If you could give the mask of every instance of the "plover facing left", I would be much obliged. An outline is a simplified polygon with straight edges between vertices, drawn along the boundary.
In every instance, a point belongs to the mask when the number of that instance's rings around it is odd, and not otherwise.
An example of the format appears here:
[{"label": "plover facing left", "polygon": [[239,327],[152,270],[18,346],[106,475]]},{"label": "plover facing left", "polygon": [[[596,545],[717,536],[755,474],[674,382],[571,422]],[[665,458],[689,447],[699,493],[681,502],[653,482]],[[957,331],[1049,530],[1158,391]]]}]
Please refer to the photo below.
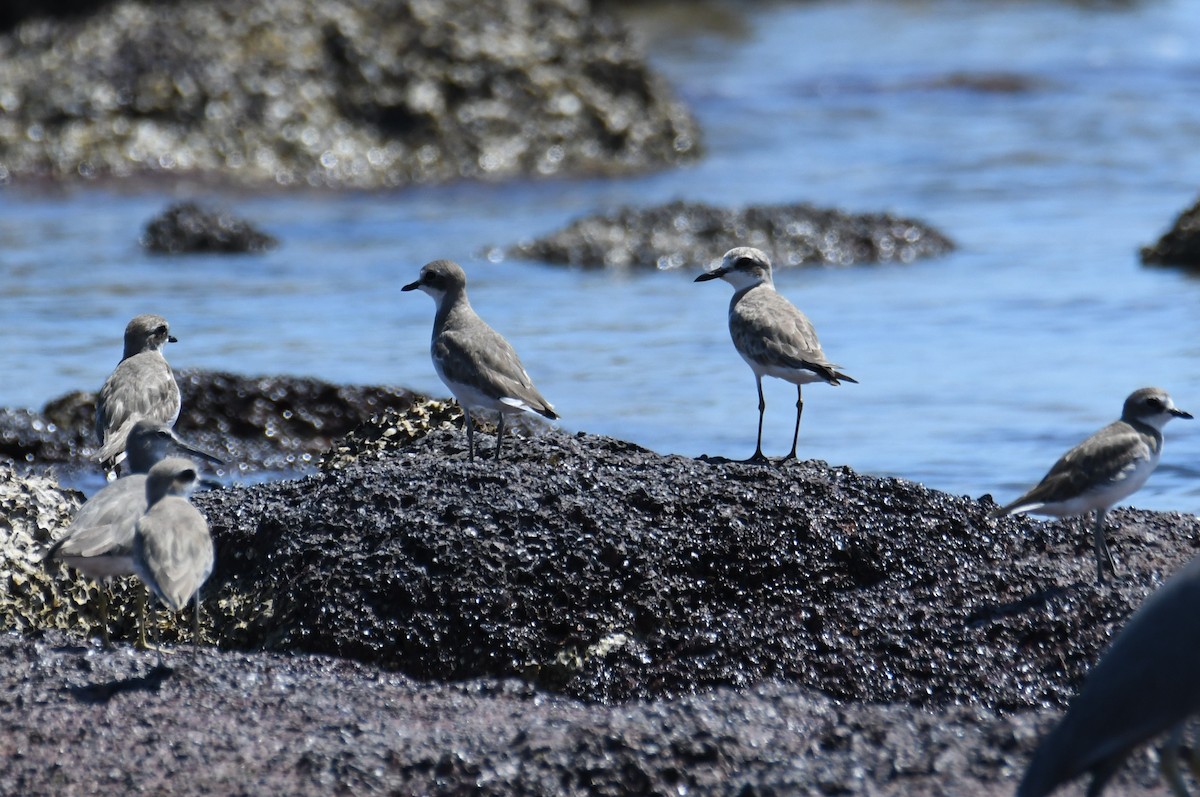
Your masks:
[{"label": "plover facing left", "polygon": [[770,259],[763,251],[751,247],[737,247],[724,254],[721,266],[696,278],[696,282],[723,279],[734,287],[735,291],[729,307],[729,330],[736,349],[754,372],[758,393],[759,422],[756,449],[751,461],[764,461],[761,442],[765,401],[762,388],[762,376],[772,376],[797,385],[796,419],[792,447],[785,459],[796,459],[799,427],[803,408],[802,385],[820,381],[837,386],[843,381],[857,383],[855,379],[839,371],[825,356],[811,322],[799,309],[776,291],[773,283]]},{"label": "plover facing left", "polygon": [[1063,455],[1036,486],[1014,501],[993,511],[992,515],[998,517],[1020,512],[1033,512],[1059,517],[1071,517],[1095,511],[1094,540],[1097,582],[1104,582],[1104,563],[1116,574],[1116,567],[1105,541],[1104,518],[1111,507],[1140,489],[1158,464],[1163,443],[1162,427],[1173,418],[1192,419],[1192,415],[1175,407],[1167,391],[1147,386],[1126,397],[1120,419],[1101,429]]},{"label": "plover facing left", "polygon": [[533,412],[552,420],[559,417],[555,410],[536,389],[513,348],[504,338],[477,315],[467,298],[465,273],[459,265],[449,260],[436,260],[423,266],[417,280],[402,287],[403,292],[419,289],[431,296],[437,305],[432,334],[431,355],[435,370],[463,408],[467,432],[470,459],[474,459],[472,407],[500,412],[495,459],[500,460],[505,414],[524,411]]},{"label": "plover facing left", "polygon": [[[178,611],[194,598],[193,635],[194,645],[199,642],[199,589],[212,572],[215,556],[213,543],[206,520],[187,500],[196,485],[198,476],[196,465],[188,459],[172,457],[163,460],[150,469],[146,482],[147,511],[136,523],[132,557],[134,570],[150,591],[172,611]],[[163,662],[159,647],[159,666]]]},{"label": "plover facing left", "polygon": [[124,335],[124,351],[121,361],[107,379],[97,395],[95,426],[97,437],[101,446],[96,458],[103,463],[120,463],[124,458],[125,441],[132,426],[140,418],[173,426],[179,415],[181,407],[180,391],[170,367],[160,350],[167,342],[178,342],[170,333],[168,322],[161,316],[150,314],[135,316],[127,325]]}]

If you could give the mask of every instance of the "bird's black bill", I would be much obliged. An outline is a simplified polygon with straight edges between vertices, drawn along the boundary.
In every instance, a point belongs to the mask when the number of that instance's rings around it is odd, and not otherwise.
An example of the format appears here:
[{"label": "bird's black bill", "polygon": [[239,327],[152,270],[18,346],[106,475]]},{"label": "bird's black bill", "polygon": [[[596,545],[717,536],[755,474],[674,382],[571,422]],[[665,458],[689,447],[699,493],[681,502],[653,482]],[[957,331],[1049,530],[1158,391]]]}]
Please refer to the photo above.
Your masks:
[{"label": "bird's black bill", "polygon": [[1193,419],[1194,416],[1190,413],[1173,407],[1170,411],[1173,416],[1185,419]]},{"label": "bird's black bill", "polygon": [[178,341],[177,337],[173,336],[174,335],[169,335],[168,338],[168,342],[173,343],[177,343]]},{"label": "bird's black bill", "polygon": [[403,286],[401,289],[403,291],[410,291],[416,289],[420,287],[420,282],[419,280]]},{"label": "bird's black bill", "polygon": [[707,272],[695,278],[694,282],[698,282],[707,281],[720,278],[725,273],[719,269],[713,271]]}]

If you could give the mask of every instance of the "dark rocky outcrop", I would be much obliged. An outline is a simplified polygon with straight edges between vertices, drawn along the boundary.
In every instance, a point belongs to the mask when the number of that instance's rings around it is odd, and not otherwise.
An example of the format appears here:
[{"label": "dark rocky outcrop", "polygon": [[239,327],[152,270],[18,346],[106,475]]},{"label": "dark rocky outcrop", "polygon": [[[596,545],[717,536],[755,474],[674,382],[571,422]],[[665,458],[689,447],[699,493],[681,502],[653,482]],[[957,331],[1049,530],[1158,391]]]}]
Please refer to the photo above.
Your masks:
[{"label": "dark rocky outcrop", "polygon": [[903,262],[946,254],[955,247],[947,237],[922,222],[882,213],[853,214],[801,204],[753,206],[742,209],[721,208],[699,203],[678,201],[650,208],[624,207],[611,212],[578,219],[555,233],[508,248],[508,256],[587,268],[623,268],[663,269],[704,266],[735,246],[749,245],[767,250],[776,268],[809,264],[842,266],[858,263]]},{"label": "dark rocky outcrop", "polygon": [[1141,249],[1141,259],[1144,265],[1154,265],[1181,266],[1192,268],[1200,267],[1200,201],[1179,214],[1169,230],[1154,244]]},{"label": "dark rocky outcrop", "polygon": [[228,211],[205,208],[193,202],[174,203],[147,223],[144,233],[140,240],[142,247],[152,252],[167,254],[190,253],[249,253],[262,252],[276,247],[278,243],[276,238],[259,230],[245,220],[235,217]]},{"label": "dark rocky outcrop", "polygon": [[463,178],[632,173],[696,158],[700,138],[694,120],[647,65],[626,27],[607,9],[572,0],[457,0],[435,3],[412,0],[200,0],[181,2],[99,2],[89,16],[28,17],[0,39],[0,178],[80,178],[181,175],[257,184],[372,188]]},{"label": "dark rocky outcrop", "polygon": [[[343,457],[303,480],[214,490],[195,497],[215,533],[219,563],[206,589],[204,638],[221,646],[172,655],[173,673],[151,671],[154,655],[94,649],[59,631],[0,638],[0,675],[12,686],[0,694],[0,716],[15,754],[0,763],[0,792],[81,794],[119,782],[184,794],[226,794],[234,782],[299,794],[373,790],[437,794],[612,794],[680,792],[711,794],[1009,794],[1040,735],[1052,724],[1115,629],[1163,579],[1196,553],[1198,518],[1117,510],[1109,535],[1125,574],[1104,588],[1093,585],[1090,545],[1076,524],[986,519],[991,504],[810,461],[762,466],[661,456],[609,438],[541,431],[512,440],[507,460],[466,462],[462,430],[441,428],[396,446],[365,446],[398,436],[379,431],[357,434],[364,458]],[[1118,779],[1127,789],[1155,782],[1148,760],[1137,756]],[[71,766],[55,766],[69,737]],[[117,745],[123,766],[102,766]],[[29,531],[41,545],[55,532]]]},{"label": "dark rocky outcrop", "polygon": [[[176,374],[181,390],[183,410],[175,428],[185,439],[223,458],[231,469],[246,471],[287,471],[313,467],[333,443],[372,417],[389,409],[428,414],[441,424],[462,416],[458,408],[397,388],[377,386],[341,386],[306,377],[246,376],[204,370],[181,370]],[[0,456],[23,464],[95,468],[94,393],[75,392],[53,400],[41,411],[0,409]]]}]

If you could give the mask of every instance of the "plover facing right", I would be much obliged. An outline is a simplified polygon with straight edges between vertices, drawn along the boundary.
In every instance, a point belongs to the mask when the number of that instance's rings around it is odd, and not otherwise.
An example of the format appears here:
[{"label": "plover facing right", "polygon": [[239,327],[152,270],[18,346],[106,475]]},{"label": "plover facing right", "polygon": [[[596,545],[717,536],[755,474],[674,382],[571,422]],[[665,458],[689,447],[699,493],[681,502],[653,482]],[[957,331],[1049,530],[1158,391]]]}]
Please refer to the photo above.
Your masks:
[{"label": "plover facing right", "polygon": [[402,291],[421,290],[433,298],[437,306],[432,333],[431,354],[435,370],[463,408],[468,438],[469,458],[474,459],[473,426],[470,408],[482,408],[500,412],[495,459],[500,460],[506,413],[529,411],[553,420],[559,417],[551,404],[537,391],[512,346],[474,311],[467,297],[465,273],[459,265],[449,260],[436,260],[422,267],[418,280],[402,287]]},{"label": "plover facing right", "polygon": [[762,376],[772,376],[797,385],[796,419],[791,450],[784,459],[795,459],[803,404],[801,389],[803,384],[820,381],[837,386],[843,381],[857,383],[855,379],[839,371],[837,366],[827,361],[810,320],[774,288],[770,259],[763,251],[751,247],[737,247],[724,254],[721,266],[696,278],[696,282],[723,279],[734,287],[735,291],[729,307],[729,330],[736,349],[754,372],[758,393],[759,416],[756,449],[751,461],[765,460],[762,450],[762,429],[765,404],[762,388]]},{"label": "plover facing right", "polygon": [[1192,419],[1192,415],[1175,407],[1167,391],[1148,386],[1133,392],[1124,402],[1121,418],[1095,433],[1063,455],[1036,486],[1014,501],[993,511],[994,518],[1026,511],[1060,517],[1083,515],[1094,510],[1096,514],[1093,532],[1097,582],[1104,582],[1105,562],[1116,575],[1116,567],[1105,541],[1104,519],[1110,508],[1142,487],[1159,462],[1163,441],[1162,427],[1173,418]]},{"label": "plover facing right", "polygon": [[160,350],[167,342],[178,342],[170,333],[168,322],[161,315],[143,314],[132,319],[125,328],[123,357],[97,394],[95,428],[100,447],[97,458],[101,463],[120,463],[124,458],[124,447],[129,431],[137,420],[142,419],[173,425],[179,416],[181,405],[180,391],[170,367]]}]

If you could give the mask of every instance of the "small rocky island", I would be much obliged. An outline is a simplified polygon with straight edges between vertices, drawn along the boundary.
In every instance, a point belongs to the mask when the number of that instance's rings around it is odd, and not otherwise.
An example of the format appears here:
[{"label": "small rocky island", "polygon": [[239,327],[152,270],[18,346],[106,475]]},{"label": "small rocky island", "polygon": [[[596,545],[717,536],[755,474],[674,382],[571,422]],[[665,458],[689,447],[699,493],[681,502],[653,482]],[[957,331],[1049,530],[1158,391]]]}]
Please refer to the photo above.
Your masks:
[{"label": "small rocky island", "polygon": [[[468,462],[460,424],[420,401],[380,410],[329,446],[322,465],[301,478],[214,489],[194,497],[215,535],[218,565],[204,591],[203,642],[192,650],[186,617],[159,619],[173,651],[166,671],[154,669],[154,653],[134,650],[131,587],[116,591],[112,650],[91,639],[90,586],[63,570],[42,568],[39,557],[81,500],[49,477],[0,466],[0,499],[6,524],[2,720],[6,731],[0,793],[73,794],[136,789],[177,794],[382,792],[436,794],[1010,794],[1040,736],[1051,727],[1112,635],[1145,597],[1197,552],[1200,520],[1187,515],[1117,510],[1110,536],[1125,575],[1103,588],[1093,584],[1089,543],[1073,524],[987,517],[993,501],[940,493],[902,479],[872,477],[816,461],[759,465],[659,455],[619,440],[531,426],[506,447],[506,460]],[[1151,757],[1138,754],[1120,774],[1111,794],[1135,793],[1158,782]],[[494,439],[479,436],[485,457]]]}]

